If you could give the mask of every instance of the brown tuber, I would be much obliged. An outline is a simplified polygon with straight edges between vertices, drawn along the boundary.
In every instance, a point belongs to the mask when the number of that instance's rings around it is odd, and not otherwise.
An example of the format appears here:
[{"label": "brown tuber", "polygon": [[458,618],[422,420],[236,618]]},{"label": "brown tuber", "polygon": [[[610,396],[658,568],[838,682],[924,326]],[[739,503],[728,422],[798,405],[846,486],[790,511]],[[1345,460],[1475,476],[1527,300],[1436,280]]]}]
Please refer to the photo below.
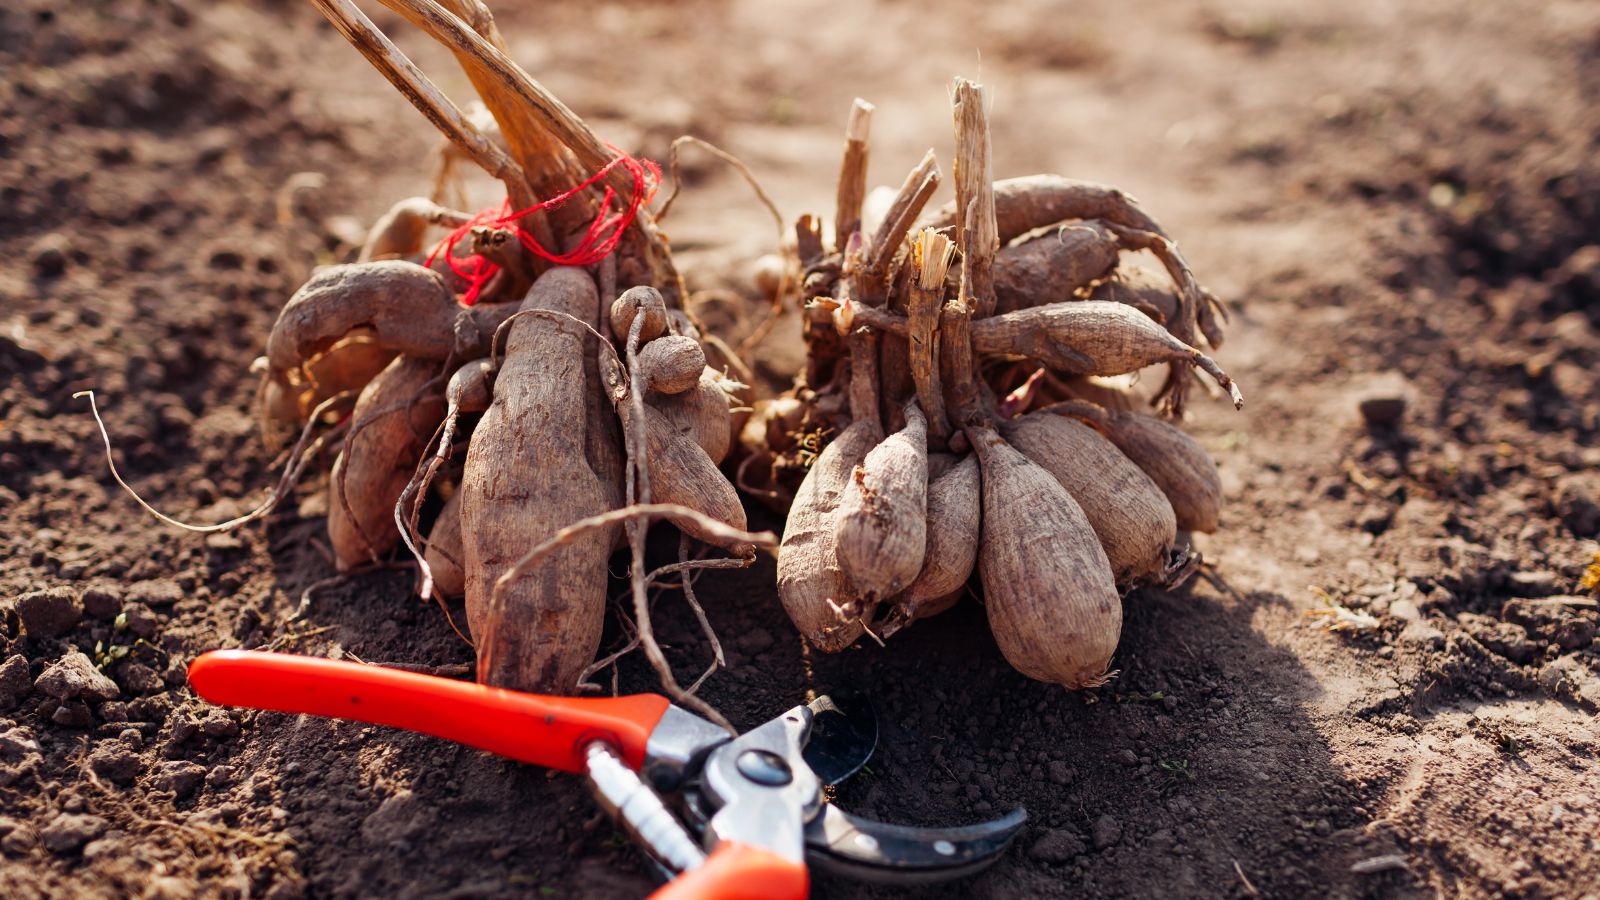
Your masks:
[{"label": "brown tuber", "polygon": [[645,322],[639,336],[640,343],[645,344],[664,334],[668,326],[668,312],[660,306],[660,295],[651,288],[631,288],[619,296],[610,306],[609,321],[613,335],[620,343],[627,340],[635,316],[641,308],[645,309]]},{"label": "brown tuber", "polygon": [[816,457],[796,493],[787,518],[777,561],[777,578],[780,601],[803,637],[821,650],[835,652],[849,646],[865,632],[859,618],[844,619],[843,606],[852,599],[840,565],[833,522],[841,497],[855,468],[883,438],[882,428],[874,417],[854,421]]},{"label": "brown tuber", "polygon": [[1118,585],[1141,584],[1163,574],[1177,537],[1174,510],[1155,481],[1092,428],[1068,417],[1036,413],[1011,421],[1003,430],[1006,439],[1019,451],[1054,476],[1080,506],[1105,551]]},{"label": "brown tuber", "polygon": [[443,360],[449,356],[455,344],[453,323],[460,308],[442,276],[410,261],[387,260],[372,262],[331,266],[318,270],[286,303],[268,340],[267,355],[272,375],[281,379],[352,333],[366,336],[380,348],[422,359]]},{"label": "brown tuber", "polygon": [[[468,450],[461,487],[461,529],[470,539],[464,541],[465,594],[468,622],[477,647],[479,681],[520,690],[570,693],[598,648],[604,615],[607,577],[606,560],[614,543],[612,531],[587,531],[556,550],[543,565],[498,588],[497,582],[525,552],[575,521],[604,513],[609,507],[607,491],[586,460],[584,421],[588,392],[601,390],[585,378],[585,338],[574,329],[543,316],[528,316],[510,323],[505,356],[495,381],[494,400],[477,425]],[[522,310],[555,310],[587,321],[599,304],[595,284],[584,270],[573,268],[553,268],[538,278],[522,304]]]},{"label": "brown tuber", "polygon": [[1040,414],[1059,413],[1075,416],[1090,422],[1159,486],[1173,508],[1178,528],[1186,531],[1213,532],[1219,526],[1221,485],[1215,462],[1193,438],[1172,425],[1155,417],[1132,411],[1106,409],[1079,401],[1069,401],[1040,410]]},{"label": "brown tuber", "polygon": [[1122,612],[1109,561],[1079,505],[1052,475],[1006,443],[995,431],[980,427],[967,430],[982,467],[982,521],[979,568],[990,627],[1006,661],[1028,677],[1076,689],[1103,684],[1119,638]]},{"label": "brown tuber", "polygon": [[971,328],[973,349],[980,353],[1026,356],[1059,371],[1083,375],[1121,375],[1161,362],[1186,362],[1203,370],[1228,391],[1236,407],[1242,408],[1243,398],[1233,381],[1211,358],[1179,340],[1143,313],[1120,303],[1101,301],[1083,301],[1052,304],[974,321]]},{"label": "brown tuber", "polygon": [[338,568],[343,572],[373,560],[397,546],[401,538],[394,517],[394,505],[409,484],[427,442],[446,412],[438,363],[404,356],[396,358],[362,391],[351,417],[351,430],[331,471],[328,534]]},{"label": "brown tuber", "polygon": [[[959,600],[973,571],[978,553],[981,516],[979,464],[975,456],[969,455],[947,466],[929,482],[927,498],[927,537],[922,571],[895,601],[880,626],[885,639],[911,623],[945,612]],[[930,474],[938,457],[955,459],[945,454],[930,455]]]},{"label": "brown tuber", "polygon": [[[927,497],[928,481],[927,420],[914,400],[904,406],[905,426],[874,447],[853,471],[841,497],[834,524],[839,563],[856,596],[867,607],[893,596],[912,582],[922,570],[927,536]],[[870,617],[870,608],[847,610]]]},{"label": "brown tuber", "polygon": [[706,357],[698,341],[684,335],[667,335],[652,341],[638,351],[638,362],[650,390],[669,395],[681,394],[697,385],[707,364]]}]

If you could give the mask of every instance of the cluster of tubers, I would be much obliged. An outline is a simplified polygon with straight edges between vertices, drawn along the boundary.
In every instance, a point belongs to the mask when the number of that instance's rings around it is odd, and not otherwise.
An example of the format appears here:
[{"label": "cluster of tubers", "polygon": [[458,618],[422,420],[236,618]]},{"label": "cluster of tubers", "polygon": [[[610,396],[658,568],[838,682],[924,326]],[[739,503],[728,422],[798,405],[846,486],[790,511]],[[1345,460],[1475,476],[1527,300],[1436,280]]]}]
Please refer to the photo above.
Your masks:
[{"label": "cluster of tubers", "polygon": [[[311,2],[451,140],[446,159],[470,159],[504,183],[515,218],[485,222],[424,197],[401,201],[375,225],[356,262],[319,268],[284,306],[261,360],[260,425],[270,446],[301,434],[274,500],[223,529],[263,515],[322,446],[343,434],[329,479],[327,526],[331,555],[341,573],[384,563],[404,544],[416,561],[423,596],[463,596],[480,681],[526,690],[572,693],[618,654],[597,663],[613,552],[629,547],[633,645],[642,647],[674,698],[723,721],[675,680],[651,634],[648,591],[676,573],[721,662],[720,648],[693,596],[692,569],[749,565],[759,546],[778,546],[777,587],[783,606],[806,641],[835,652],[869,634],[881,640],[960,601],[976,573],[991,627],[1005,658],[1027,676],[1077,689],[1104,681],[1121,631],[1121,594],[1138,585],[1176,586],[1199,564],[1180,536],[1217,528],[1220,491],[1215,464],[1179,427],[1197,368],[1241,405],[1239,389],[1198,345],[1221,346],[1223,306],[1197,282],[1165,231],[1120,191],[1050,175],[993,181],[982,87],[958,78],[953,92],[957,143],[954,203],[925,211],[942,178],[931,150],[883,205],[865,202],[871,105],[858,100],[849,120],[830,246],[816,217],[800,217],[792,258],[767,267],[778,304],[798,293],[808,361],[789,392],[756,402],[749,367],[690,313],[666,244],[614,151],[512,61],[481,0],[379,0],[455,53],[484,102],[479,114],[463,114],[348,0]],[[644,530],[663,519],[681,529],[679,563],[644,572]],[[1139,412],[1129,387],[1104,380],[1163,363],[1169,371],[1154,399],[1168,418]],[[788,513],[782,540],[749,531],[736,487]],[[441,225],[470,240],[470,254],[427,253],[428,230]],[[1123,252],[1149,251],[1165,269],[1165,279],[1119,267]],[[727,558],[697,558],[691,540],[727,551]],[[603,252],[580,258],[610,228]]]},{"label": "cluster of tubers", "polygon": [[[670,521],[689,538],[729,551],[729,560],[690,560],[686,540],[678,572],[704,565],[747,565],[773,536],[749,533],[737,491],[718,467],[733,447],[732,410],[750,400],[742,362],[682,307],[683,288],[662,238],[641,203],[618,217],[611,200],[643,185],[592,183],[614,157],[583,124],[508,59],[488,11],[476,0],[384,0],[388,5],[455,51],[481,95],[488,115],[461,114],[348,0],[313,0],[329,19],[448,134],[456,154],[478,162],[504,182],[514,206],[557,194],[571,197],[561,207],[544,204],[515,224],[480,224],[427,198],[404,199],[378,221],[356,262],[319,268],[285,305],[269,338],[258,400],[262,430],[270,444],[349,412],[330,478],[327,530],[332,557],[341,573],[381,563],[405,544],[416,558],[424,595],[463,597],[480,681],[526,690],[571,693],[593,674],[608,602],[608,559],[624,542],[633,549],[634,627],[652,661],[671,679],[649,630],[642,534],[652,519]],[[471,235],[471,252],[498,267],[490,280],[469,293],[463,256],[428,251],[427,232],[437,224]],[[602,226],[617,230],[609,251],[581,264],[561,264]]]},{"label": "cluster of tubers", "polygon": [[[840,651],[868,634],[880,639],[954,606],[976,572],[992,631],[1008,662],[1031,678],[1077,688],[1103,683],[1121,632],[1121,593],[1140,585],[1176,586],[1200,563],[1179,540],[1180,533],[1215,530],[1221,493],[1215,464],[1197,443],[1168,421],[1135,410],[1134,394],[1102,380],[1167,363],[1167,378],[1155,399],[1174,420],[1183,414],[1193,369],[1207,373],[1238,406],[1243,398],[1226,373],[1193,344],[1221,345],[1223,306],[1197,283],[1170,238],[1130,197],[1108,188],[1047,175],[992,182],[982,87],[958,78],[954,92],[957,152],[955,203],[926,217],[922,212],[941,177],[931,151],[910,175],[879,219],[862,222],[870,105],[858,100],[847,131],[833,247],[827,251],[815,219],[803,217],[796,226],[808,355],[807,368],[783,397],[761,402],[741,433],[740,485],[788,510],[777,566],[779,597],[806,640],[826,651]],[[1170,284],[1118,266],[1123,251],[1149,250],[1165,267]]]}]

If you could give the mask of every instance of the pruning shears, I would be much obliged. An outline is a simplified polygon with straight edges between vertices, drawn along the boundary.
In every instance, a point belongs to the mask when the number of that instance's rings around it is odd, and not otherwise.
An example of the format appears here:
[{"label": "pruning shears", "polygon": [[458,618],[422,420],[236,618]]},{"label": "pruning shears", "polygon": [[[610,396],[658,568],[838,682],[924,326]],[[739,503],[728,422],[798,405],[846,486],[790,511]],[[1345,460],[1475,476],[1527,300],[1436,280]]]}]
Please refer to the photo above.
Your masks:
[{"label": "pruning shears", "polygon": [[935,881],[972,874],[993,862],[1018,834],[1027,817],[1020,808],[999,819],[951,829],[892,825],[852,815],[827,802],[823,790],[861,769],[877,745],[877,724],[866,704],[821,697],[737,736],[653,693],[600,699],[537,695],[371,665],[278,653],[229,650],[204,653],[189,666],[189,682],[199,695],[213,703],[361,721],[433,735],[524,762],[586,775],[601,806],[616,818],[670,880],[652,896],[658,900],[807,897],[810,864],[871,880],[898,883]]}]

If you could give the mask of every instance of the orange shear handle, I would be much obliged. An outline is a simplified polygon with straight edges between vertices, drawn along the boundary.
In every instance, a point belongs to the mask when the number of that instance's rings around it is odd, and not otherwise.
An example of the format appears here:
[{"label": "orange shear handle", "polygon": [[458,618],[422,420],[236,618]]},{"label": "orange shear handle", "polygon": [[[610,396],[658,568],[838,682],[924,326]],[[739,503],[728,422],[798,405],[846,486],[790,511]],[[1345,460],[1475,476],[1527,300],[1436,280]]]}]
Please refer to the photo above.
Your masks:
[{"label": "orange shear handle", "polygon": [[765,849],[732,841],[720,844],[703,864],[686,871],[651,895],[651,900],[803,900],[809,895],[809,873],[804,864],[792,861]]},{"label": "orange shear handle", "polygon": [[189,682],[198,694],[213,703],[354,720],[428,734],[529,763],[571,772],[584,772],[584,746],[601,739],[615,748],[632,769],[642,765],[650,735],[670,704],[664,696],[645,694],[614,698],[573,698],[537,695],[382,667],[313,657],[253,651],[227,650],[204,653],[188,669]]}]

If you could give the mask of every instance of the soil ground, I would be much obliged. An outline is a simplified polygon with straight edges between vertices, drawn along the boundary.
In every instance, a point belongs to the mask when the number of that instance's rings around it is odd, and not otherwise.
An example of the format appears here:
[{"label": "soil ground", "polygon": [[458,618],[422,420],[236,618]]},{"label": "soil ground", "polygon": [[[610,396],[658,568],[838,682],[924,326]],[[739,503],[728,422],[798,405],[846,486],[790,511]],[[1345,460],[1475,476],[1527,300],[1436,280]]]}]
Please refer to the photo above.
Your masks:
[{"label": "soil ground", "polygon": [[[853,95],[875,101],[872,181],[894,185],[929,145],[950,159],[947,78],[968,73],[992,87],[996,173],[1059,172],[1128,189],[1180,239],[1197,272],[1235,311],[1221,359],[1248,392],[1244,413],[1200,402],[1189,426],[1219,461],[1228,495],[1223,528],[1199,540],[1213,574],[1180,593],[1132,595],[1111,685],[1076,695],[1026,680],[1003,663],[973,602],[891,640],[831,657],[807,656],[772,595],[772,566],[704,578],[699,591],[733,664],[703,691],[741,727],[763,721],[816,687],[869,685],[883,720],[879,757],[838,793],[845,808],[908,823],[959,824],[1025,804],[1031,825],[992,870],[916,896],[1592,896],[1600,879],[1600,656],[1593,600],[1575,596],[1600,527],[1600,7],[1584,2],[1297,2],[867,3],[553,3],[500,16],[517,58],[615,143],[659,158],[681,131],[715,140],[750,164],[786,214],[829,212],[844,114]],[[349,251],[341,239],[401,197],[427,191],[435,135],[305,4],[18,0],[0,9],[0,815],[0,880],[9,896],[640,896],[652,883],[642,860],[594,808],[580,783],[421,737],[347,723],[209,709],[184,687],[184,663],[215,646],[258,646],[383,662],[462,664],[471,653],[399,570],[325,585],[295,620],[303,591],[333,574],[319,550],[325,484],[312,479],[267,523],[224,536],[183,534],[152,521],[110,480],[86,404],[72,392],[97,389],[128,477],[164,510],[214,522],[245,508],[276,476],[253,428],[251,365],[282,303],[313,266]],[[744,278],[738,263],[772,249],[770,222],[736,177],[697,158],[669,225],[683,267],[707,285]],[[76,647],[115,681],[91,704],[33,682]],[[678,672],[691,678],[707,656],[687,610],[668,597],[656,618]],[[467,88],[447,59],[391,17],[374,15],[458,98]],[[1360,399],[1408,397],[1398,425],[1364,426]],[[1373,627],[1339,632],[1311,612],[1332,602],[1372,617]],[[764,348],[763,371],[780,379],[797,352],[783,328]],[[894,891],[819,875],[818,897],[889,896]],[[284,184],[302,171],[324,177],[281,209]],[[651,688],[643,661],[625,661],[621,688]]]}]

